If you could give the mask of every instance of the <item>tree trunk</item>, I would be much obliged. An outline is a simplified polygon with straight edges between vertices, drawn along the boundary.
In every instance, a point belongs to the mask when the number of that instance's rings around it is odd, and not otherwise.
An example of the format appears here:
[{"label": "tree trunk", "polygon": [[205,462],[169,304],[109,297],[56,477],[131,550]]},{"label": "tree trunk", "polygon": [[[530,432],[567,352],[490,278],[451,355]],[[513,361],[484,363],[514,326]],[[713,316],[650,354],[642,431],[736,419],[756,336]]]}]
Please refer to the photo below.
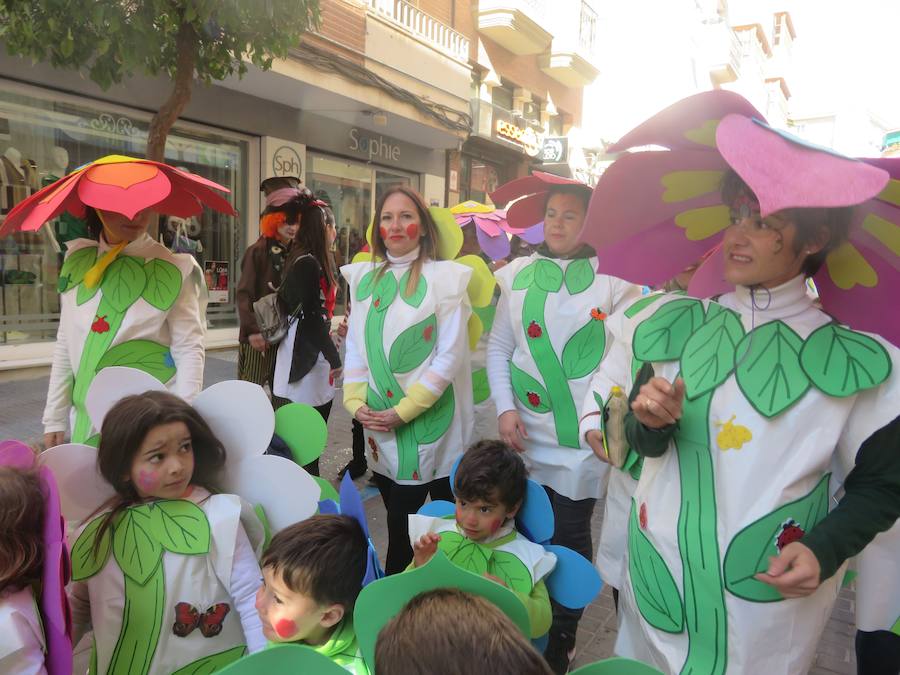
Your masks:
[{"label": "tree trunk", "polygon": [[173,88],[168,98],[152,118],[148,132],[146,155],[147,159],[160,162],[164,161],[165,147],[168,133],[190,100],[196,59],[197,36],[191,23],[183,22],[180,27],[176,40],[177,58]]}]

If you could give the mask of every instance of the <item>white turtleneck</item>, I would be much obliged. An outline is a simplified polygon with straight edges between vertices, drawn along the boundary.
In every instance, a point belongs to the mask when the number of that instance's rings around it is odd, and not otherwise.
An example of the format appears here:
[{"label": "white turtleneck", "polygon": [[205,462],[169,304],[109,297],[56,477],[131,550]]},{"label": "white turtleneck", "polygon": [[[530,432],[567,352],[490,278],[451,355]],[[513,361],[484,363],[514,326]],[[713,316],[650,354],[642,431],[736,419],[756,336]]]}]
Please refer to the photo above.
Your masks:
[{"label": "white turtleneck", "polygon": [[719,304],[736,311],[745,317],[751,318],[754,325],[759,325],[770,321],[794,319],[807,320],[827,319],[827,315],[816,308],[803,275],[799,275],[784,283],[773,288],[737,286],[733,292],[725,294],[718,300]]},{"label": "white turtleneck", "polygon": [[419,256],[420,251],[420,247],[416,246],[412,251],[400,256],[394,256],[387,251],[386,256],[391,266],[398,267],[403,267],[411,265]]}]

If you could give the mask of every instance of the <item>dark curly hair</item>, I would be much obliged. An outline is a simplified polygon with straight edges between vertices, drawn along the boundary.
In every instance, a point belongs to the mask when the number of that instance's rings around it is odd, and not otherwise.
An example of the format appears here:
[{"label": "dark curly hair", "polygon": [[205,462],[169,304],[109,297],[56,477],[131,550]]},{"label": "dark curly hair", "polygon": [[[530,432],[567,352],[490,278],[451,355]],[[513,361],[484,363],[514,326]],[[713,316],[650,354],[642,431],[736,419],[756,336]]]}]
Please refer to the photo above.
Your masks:
[{"label": "dark curly hair", "polygon": [[481,500],[488,502],[499,502],[508,509],[516,507],[524,498],[527,486],[527,472],[524,462],[519,454],[505,443],[499,440],[482,440],[470,447],[464,454],[456,470],[454,488],[456,494],[460,499],[468,501]]}]

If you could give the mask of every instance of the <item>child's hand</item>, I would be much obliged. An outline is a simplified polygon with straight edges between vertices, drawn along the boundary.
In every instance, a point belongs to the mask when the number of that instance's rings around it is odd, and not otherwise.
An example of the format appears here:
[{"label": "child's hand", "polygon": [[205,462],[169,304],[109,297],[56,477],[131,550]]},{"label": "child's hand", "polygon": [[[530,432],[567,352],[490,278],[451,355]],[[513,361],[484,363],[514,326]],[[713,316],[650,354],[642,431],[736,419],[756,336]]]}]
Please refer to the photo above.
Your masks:
[{"label": "child's hand", "polygon": [[484,573],[484,577],[501,585],[505,587],[508,585],[505,583],[499,578],[495,576],[488,573]]},{"label": "child's hand", "polygon": [[437,551],[437,546],[441,539],[440,535],[433,533],[426,533],[413,545],[414,553],[414,567],[420,567],[426,564]]}]

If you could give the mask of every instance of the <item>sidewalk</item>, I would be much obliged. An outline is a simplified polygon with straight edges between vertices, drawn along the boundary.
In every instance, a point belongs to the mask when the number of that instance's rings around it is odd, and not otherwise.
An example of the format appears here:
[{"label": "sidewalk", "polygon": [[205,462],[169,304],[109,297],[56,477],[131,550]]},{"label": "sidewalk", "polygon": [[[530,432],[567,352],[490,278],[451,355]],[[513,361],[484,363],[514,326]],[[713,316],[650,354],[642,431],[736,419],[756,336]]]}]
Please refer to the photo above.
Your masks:
[{"label": "sidewalk", "polygon": [[[15,438],[30,442],[39,440],[42,435],[40,420],[45,398],[48,380],[46,372],[36,371],[36,376],[27,378],[27,372],[0,381],[0,427],[0,439]],[[855,633],[854,617],[855,593],[852,586],[842,591],[819,645],[816,661],[809,675],[856,675],[856,664],[853,646]],[[605,587],[600,596],[587,607],[578,631],[577,654],[572,668],[611,656],[616,638],[617,624],[611,593]],[[351,458],[351,428],[349,416],[336,399],[329,422],[329,442],[319,464],[322,477],[336,481],[338,472]],[[382,554],[386,551],[387,537],[384,508],[376,490],[363,478],[356,482],[362,491],[374,545]],[[236,377],[237,351],[208,352],[203,386]],[[592,523],[592,536],[596,544],[602,519],[602,505],[598,504]]]}]

